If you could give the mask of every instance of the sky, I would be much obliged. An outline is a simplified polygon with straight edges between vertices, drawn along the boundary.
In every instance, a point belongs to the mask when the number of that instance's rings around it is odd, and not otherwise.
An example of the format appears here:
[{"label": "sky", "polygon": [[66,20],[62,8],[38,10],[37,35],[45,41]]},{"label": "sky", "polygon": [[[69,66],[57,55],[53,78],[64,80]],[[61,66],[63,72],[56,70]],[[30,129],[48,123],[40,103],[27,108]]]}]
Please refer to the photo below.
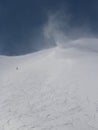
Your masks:
[{"label": "sky", "polygon": [[[51,22],[55,25],[61,16],[64,17],[62,21],[63,21],[64,26],[62,26],[64,32],[71,30],[70,32],[73,32],[73,37],[75,32],[77,35],[80,30],[82,36],[86,31],[88,34],[92,34],[97,36],[98,32],[98,14],[97,16],[98,8],[98,0],[0,0],[0,54],[3,55],[20,55],[29,53],[37,51],[46,47],[49,47],[54,46],[54,41],[52,38],[50,41],[46,40],[43,31],[45,27],[46,30],[50,29],[46,27],[49,23],[49,18],[51,18],[51,16],[55,16],[55,14],[59,14],[59,17],[55,19],[55,23],[54,21]],[[66,26],[65,27],[66,20],[67,22]],[[70,16],[70,20],[68,20],[69,18]],[[66,14],[66,19],[65,17]]]}]

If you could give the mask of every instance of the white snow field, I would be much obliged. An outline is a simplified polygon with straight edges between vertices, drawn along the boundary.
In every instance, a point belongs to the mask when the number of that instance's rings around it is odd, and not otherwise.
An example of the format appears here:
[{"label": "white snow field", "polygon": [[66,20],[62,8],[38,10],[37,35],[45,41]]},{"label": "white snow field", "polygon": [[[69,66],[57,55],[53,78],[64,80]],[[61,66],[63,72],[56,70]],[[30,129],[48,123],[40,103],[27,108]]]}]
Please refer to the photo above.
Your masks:
[{"label": "white snow field", "polygon": [[[0,130],[98,130],[98,51],[97,53],[98,47],[98,40],[90,40],[85,39],[81,40],[77,40],[75,45],[75,46],[67,48],[61,48],[57,47],[22,56],[9,57],[7,56],[0,56]],[[79,46],[76,45],[79,43]]]}]

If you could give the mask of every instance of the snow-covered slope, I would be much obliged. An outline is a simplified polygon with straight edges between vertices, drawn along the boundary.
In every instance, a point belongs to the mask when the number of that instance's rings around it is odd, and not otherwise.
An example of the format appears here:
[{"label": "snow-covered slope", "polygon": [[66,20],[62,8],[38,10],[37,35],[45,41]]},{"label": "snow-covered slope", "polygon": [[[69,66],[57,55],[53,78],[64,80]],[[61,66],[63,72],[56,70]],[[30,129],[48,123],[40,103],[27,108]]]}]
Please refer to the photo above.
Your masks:
[{"label": "snow-covered slope", "polygon": [[62,49],[57,47],[51,49],[42,51],[35,53],[23,56],[15,57],[10,57],[0,56],[0,130],[98,130],[98,56],[97,52],[81,50],[81,49],[72,48]]}]

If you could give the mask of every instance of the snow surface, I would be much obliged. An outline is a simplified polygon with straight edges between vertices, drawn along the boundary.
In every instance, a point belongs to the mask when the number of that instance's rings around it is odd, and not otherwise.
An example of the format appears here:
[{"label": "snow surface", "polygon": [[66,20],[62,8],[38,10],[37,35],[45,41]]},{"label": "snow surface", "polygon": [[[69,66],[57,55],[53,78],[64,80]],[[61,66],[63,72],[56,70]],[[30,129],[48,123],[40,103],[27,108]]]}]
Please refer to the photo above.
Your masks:
[{"label": "snow surface", "polygon": [[27,55],[14,57],[0,56],[0,130],[98,130],[98,53],[90,50],[90,51],[72,47],[73,48],[61,48],[58,47],[46,50],[35,53]]}]

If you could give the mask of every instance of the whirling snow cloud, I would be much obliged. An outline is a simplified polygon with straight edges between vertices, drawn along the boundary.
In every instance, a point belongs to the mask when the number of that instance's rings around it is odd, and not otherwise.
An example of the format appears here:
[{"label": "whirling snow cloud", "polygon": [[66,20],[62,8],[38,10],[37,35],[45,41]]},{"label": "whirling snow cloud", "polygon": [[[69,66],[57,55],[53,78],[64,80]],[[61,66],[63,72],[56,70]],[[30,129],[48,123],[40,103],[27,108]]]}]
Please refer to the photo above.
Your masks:
[{"label": "whirling snow cloud", "polygon": [[72,16],[70,14],[64,12],[65,11],[60,10],[53,12],[48,15],[48,19],[46,25],[45,23],[43,31],[45,39],[47,43],[54,42],[55,45],[63,48],[76,48],[88,51],[93,51],[97,52],[98,50],[98,41],[97,37],[93,34],[89,26],[86,22],[83,25],[79,26],[72,26],[71,22]]}]

